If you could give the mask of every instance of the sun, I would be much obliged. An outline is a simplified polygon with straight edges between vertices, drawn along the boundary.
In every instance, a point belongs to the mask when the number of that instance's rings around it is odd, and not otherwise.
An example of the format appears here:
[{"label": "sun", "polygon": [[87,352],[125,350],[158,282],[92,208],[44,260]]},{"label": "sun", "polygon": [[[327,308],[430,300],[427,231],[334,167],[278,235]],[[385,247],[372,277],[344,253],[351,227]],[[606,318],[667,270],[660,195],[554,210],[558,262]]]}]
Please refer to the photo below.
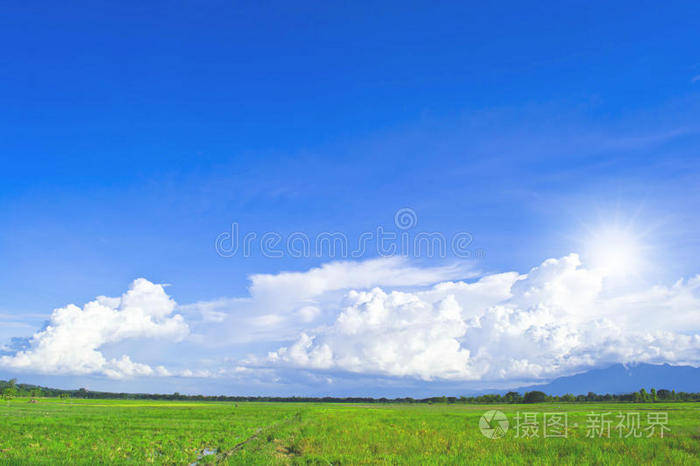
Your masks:
[{"label": "sun", "polygon": [[606,276],[622,278],[639,273],[643,260],[643,248],[639,236],[630,231],[616,227],[607,227],[593,232],[591,236],[587,255],[591,267],[600,271]]},{"label": "sun", "polygon": [[587,269],[595,272],[604,279],[607,284],[614,287],[647,284],[656,276],[663,260],[663,255],[660,249],[659,240],[669,228],[668,223],[665,219],[645,212],[642,206],[628,206],[624,208],[618,206],[614,209],[599,209],[594,217],[589,216],[587,220],[579,220],[575,233],[570,236],[575,245],[574,251],[578,252],[583,266]]},{"label": "sun", "polygon": [[635,230],[630,226],[612,225],[608,226],[601,226],[589,231],[584,254],[584,261],[590,268],[599,272],[605,277],[612,279],[621,280],[642,275],[646,266],[645,256],[647,248],[644,241],[644,235]]}]

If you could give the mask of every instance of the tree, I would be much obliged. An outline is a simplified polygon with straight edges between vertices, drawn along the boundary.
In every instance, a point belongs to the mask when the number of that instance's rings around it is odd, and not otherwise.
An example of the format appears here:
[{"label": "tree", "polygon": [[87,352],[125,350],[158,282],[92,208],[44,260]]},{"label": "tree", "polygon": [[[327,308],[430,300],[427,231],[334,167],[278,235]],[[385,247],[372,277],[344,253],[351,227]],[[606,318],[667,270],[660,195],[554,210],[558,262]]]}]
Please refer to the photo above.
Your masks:
[{"label": "tree", "polygon": [[576,397],[572,394],[568,393],[570,394],[565,394],[562,398],[563,401],[568,402],[574,402],[576,401]]},{"label": "tree", "polygon": [[14,384],[9,385],[11,386],[6,387],[3,391],[2,395],[3,399],[8,400],[10,400],[17,395],[17,390]]},{"label": "tree", "polygon": [[535,403],[544,402],[546,398],[546,394],[544,392],[540,391],[530,391],[532,392],[527,392],[525,393],[523,401],[526,403]]},{"label": "tree", "polygon": [[657,392],[655,388],[651,388],[651,401],[655,402],[656,401],[658,400],[657,396]]},{"label": "tree", "polygon": [[648,401],[649,398],[647,393],[645,389],[643,388],[642,388],[639,393],[640,393],[640,398],[642,402],[644,402]]},{"label": "tree", "polygon": [[507,402],[514,403],[521,402],[523,397],[519,394],[521,393],[511,391],[511,392],[506,393],[504,397]]}]

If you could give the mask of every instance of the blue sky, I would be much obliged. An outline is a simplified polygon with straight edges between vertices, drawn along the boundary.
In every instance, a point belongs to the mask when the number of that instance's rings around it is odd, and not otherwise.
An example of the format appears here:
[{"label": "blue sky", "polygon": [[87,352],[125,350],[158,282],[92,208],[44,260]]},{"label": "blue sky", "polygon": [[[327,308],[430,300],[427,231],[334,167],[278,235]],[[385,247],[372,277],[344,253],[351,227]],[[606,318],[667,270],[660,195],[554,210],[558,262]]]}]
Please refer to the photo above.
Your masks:
[{"label": "blue sky", "polygon": [[[232,334],[207,333],[206,319],[197,324],[203,303],[211,303],[235,328],[237,315],[279,315],[256,305],[239,311],[229,300],[250,299],[251,275],[279,276],[284,271],[304,273],[337,257],[220,257],[214,247],[217,236],[237,223],[244,232],[304,233],[341,232],[353,240],[380,225],[392,230],[397,209],[412,208],[419,220],[412,232],[471,233],[479,258],[415,257],[385,266],[386,273],[406,276],[405,267],[426,270],[434,280],[391,281],[379,272],[375,282],[341,284],[325,291],[339,294],[378,287],[415,292],[444,281],[473,281],[511,270],[524,275],[547,259],[580,253],[584,269],[602,249],[591,246],[605,230],[620,230],[637,241],[635,271],[613,289],[667,287],[697,274],[700,150],[700,7],[693,2],[598,2],[550,2],[537,5],[413,2],[339,3],[133,2],[71,2],[67,4],[6,2],[0,24],[0,37],[5,45],[0,90],[0,136],[3,167],[0,174],[0,345],[41,330],[55,308],[84,304],[99,296],[121,296],[137,278],[164,285],[187,329],[151,344],[148,357],[138,350],[153,333],[99,345],[100,351],[168,367],[194,353],[190,367],[234,361],[233,365],[266,374],[305,372],[262,385],[250,378],[238,382],[249,392],[324,393],[313,380],[335,378],[334,393],[352,391],[353,374],[383,378],[374,384],[377,394],[411,389],[446,391],[455,380],[484,381],[484,377],[415,371],[401,375],[380,365],[355,369],[344,363],[317,366],[300,360],[263,361],[268,353],[292,346],[301,332],[318,332],[318,325],[332,325],[346,303],[339,297],[305,296],[296,304],[318,308],[322,320],[301,328],[269,325],[276,334],[222,348],[204,348],[193,335],[234,341]],[[58,383],[84,382],[107,388],[123,383],[158,390],[178,383],[192,391],[231,391],[227,377],[109,379],[103,372],[16,366],[6,361],[6,373]],[[578,362],[555,374],[521,372],[500,382],[567,374],[585,366]],[[672,330],[688,336],[699,328],[691,318]],[[682,304],[688,313],[696,312],[692,285]],[[695,363],[692,342],[687,353],[669,362]],[[644,295],[651,309],[670,308]],[[378,258],[371,249],[354,263]],[[469,330],[453,338],[466,345]],[[6,347],[7,358],[16,357],[16,348]],[[619,360],[597,359],[593,366]]]}]

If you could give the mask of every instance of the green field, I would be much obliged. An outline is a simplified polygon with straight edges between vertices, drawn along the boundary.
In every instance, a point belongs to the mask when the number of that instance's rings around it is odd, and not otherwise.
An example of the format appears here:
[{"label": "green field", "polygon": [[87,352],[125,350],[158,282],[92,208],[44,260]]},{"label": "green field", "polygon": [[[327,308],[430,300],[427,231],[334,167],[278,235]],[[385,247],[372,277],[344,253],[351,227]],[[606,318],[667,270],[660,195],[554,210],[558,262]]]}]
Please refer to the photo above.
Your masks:
[{"label": "green field", "polygon": [[[19,398],[0,402],[0,464],[84,464],[107,463],[209,464],[222,462],[232,464],[460,464],[479,462],[483,464],[700,464],[700,403],[549,403],[525,405],[397,404],[231,403],[40,399],[35,403]],[[480,418],[485,412],[496,409],[506,414],[509,427],[502,438],[490,439],[483,435],[479,427]],[[658,421],[657,412],[669,417],[661,438],[658,424],[652,433],[647,422],[649,413]],[[544,438],[544,413],[551,424]],[[525,413],[535,414],[536,419],[528,424]],[[642,422],[636,430],[637,415]],[[533,435],[529,438],[521,437],[527,432]]]}]

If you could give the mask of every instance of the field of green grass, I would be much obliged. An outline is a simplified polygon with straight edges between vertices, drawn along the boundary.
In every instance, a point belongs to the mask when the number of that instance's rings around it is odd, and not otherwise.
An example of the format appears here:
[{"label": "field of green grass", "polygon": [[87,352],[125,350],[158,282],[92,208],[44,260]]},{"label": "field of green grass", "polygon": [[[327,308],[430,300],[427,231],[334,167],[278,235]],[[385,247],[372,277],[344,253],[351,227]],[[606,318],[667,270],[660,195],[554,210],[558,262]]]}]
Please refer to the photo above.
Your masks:
[{"label": "field of green grass", "polygon": [[[478,462],[484,464],[700,464],[700,403],[566,403],[519,405],[466,405],[454,404],[378,405],[303,403],[231,403],[40,399],[35,403],[20,398],[0,403],[0,464],[95,464],[99,463],[214,464],[462,464]],[[480,419],[488,410],[500,410],[507,416],[508,429],[501,438],[487,438],[480,429]],[[658,425],[651,434],[648,414],[658,420],[657,412],[668,415],[662,439]],[[545,412],[552,423],[545,438]],[[638,414],[640,423],[636,439],[633,427]],[[525,413],[535,414],[534,419],[525,419]]]}]

